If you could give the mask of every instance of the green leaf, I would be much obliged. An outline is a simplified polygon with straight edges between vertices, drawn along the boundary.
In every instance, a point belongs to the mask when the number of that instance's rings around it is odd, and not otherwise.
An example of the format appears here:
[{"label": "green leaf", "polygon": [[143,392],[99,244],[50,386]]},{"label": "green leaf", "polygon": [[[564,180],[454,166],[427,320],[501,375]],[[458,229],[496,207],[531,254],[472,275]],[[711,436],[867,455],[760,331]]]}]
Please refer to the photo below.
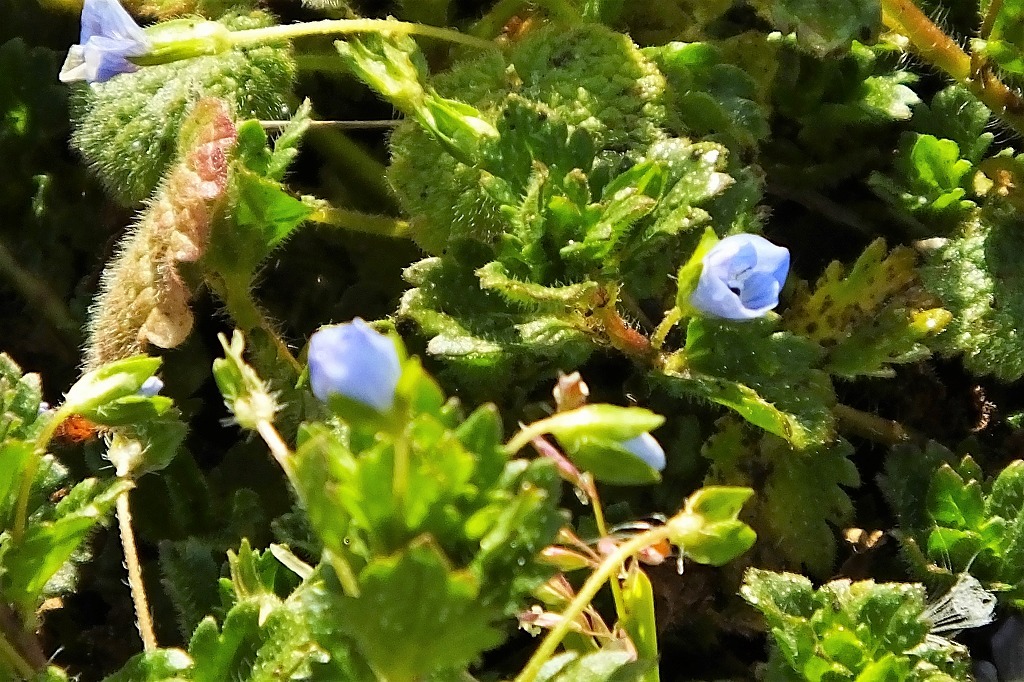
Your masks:
[{"label": "green leaf", "polygon": [[[79,414],[89,419],[102,420],[104,408],[120,399],[133,398],[145,381],[154,374],[161,364],[161,358],[140,355],[109,363],[89,372],[83,376],[67,391],[62,408],[69,413]],[[126,404],[137,404],[140,414],[146,413],[156,416],[159,412],[151,407],[161,403],[150,403],[143,405],[143,401],[130,401]]]},{"label": "green leaf", "polygon": [[[87,88],[82,93],[72,144],[87,159],[116,198],[126,204],[133,204],[148,198],[176,155],[178,134],[183,122],[197,101],[205,97],[218,97],[226,100],[239,118],[278,119],[286,109],[296,71],[288,46],[276,43],[234,50],[163,65],[150,66]],[[262,27],[272,24],[270,16],[259,11],[243,14],[229,14],[221,20],[231,30]]]},{"label": "green leaf", "polygon": [[830,440],[833,428],[833,418],[830,408],[835,399],[827,374],[816,368],[820,360],[821,350],[811,342],[786,332],[775,332],[775,323],[764,320],[736,323],[697,318],[691,320],[687,328],[686,347],[666,362],[663,374],[651,376],[673,394],[701,397],[731,409],[756,426],[785,439],[799,449]]},{"label": "green leaf", "polygon": [[951,319],[950,313],[941,308],[930,307],[932,303],[917,287],[916,254],[910,248],[898,247],[887,253],[884,239],[875,239],[848,270],[838,261],[831,262],[815,284],[813,291],[802,282],[798,283],[790,304],[784,314],[783,324],[790,331],[813,340],[828,349],[828,369],[835,374],[847,377],[861,375],[892,376],[892,364],[915,361],[928,356],[930,351],[920,342],[941,332]]},{"label": "green leaf", "polygon": [[923,107],[916,111],[913,120],[913,125],[918,132],[942,139],[952,140],[957,146],[961,156],[972,164],[978,164],[994,140],[994,134],[988,130],[991,116],[990,110],[965,88],[959,85],[952,85],[936,93],[927,109]]},{"label": "green leaf", "polygon": [[47,583],[63,566],[85,540],[92,529],[101,522],[113,507],[117,497],[132,487],[130,481],[118,480],[102,483],[94,479],[87,479],[77,485],[54,509],[52,520],[42,521],[32,520],[21,537],[16,540],[11,536],[3,543],[0,564],[2,571],[0,578],[0,590],[7,602],[16,604],[23,613],[32,613]]},{"label": "green leaf", "polygon": [[[39,409],[42,397],[41,381],[37,374],[23,374],[21,369],[6,353],[0,353],[0,439],[31,439],[47,420],[40,418]],[[0,488],[1,491],[9,488]]]},{"label": "green leaf", "polygon": [[411,682],[435,671],[460,668],[502,640],[501,634],[490,625],[490,611],[478,602],[479,584],[469,573],[452,569],[437,548],[428,543],[417,543],[398,555],[374,560],[359,574],[361,593],[359,598],[345,598],[339,601],[337,618],[340,627],[355,641],[375,671],[388,680]]},{"label": "green leaf", "polygon": [[245,342],[242,333],[235,329],[229,343],[223,335],[218,336],[226,357],[216,359],[213,363],[213,375],[218,387],[235,419],[244,428],[255,430],[261,421],[272,422],[278,406],[269,388],[252,367],[244,360]]},{"label": "green leaf", "polygon": [[[656,661],[659,657],[653,588],[650,580],[635,561],[630,567],[622,586],[622,596],[627,612],[617,625],[628,633],[633,644],[636,648],[639,661]],[[642,677],[637,678],[637,682],[658,682],[659,678],[657,672],[651,669]]]},{"label": "green leaf", "polygon": [[949,225],[961,218],[974,206],[974,202],[967,198],[971,185],[973,164],[968,160],[961,158],[960,149],[955,141],[917,133],[906,133],[902,139],[894,162],[893,176],[888,177],[875,172],[868,182],[878,194],[901,209],[923,221],[936,220]]},{"label": "green leaf", "polygon": [[292,116],[288,124],[274,141],[273,150],[264,174],[270,180],[282,181],[287,169],[298,154],[300,144],[312,122],[312,105],[310,99],[305,99]]},{"label": "green leaf", "polygon": [[760,0],[753,3],[758,12],[785,33],[795,32],[797,40],[801,46],[821,55],[849,49],[853,41],[867,42],[880,31],[882,20],[880,3],[876,0],[784,0],[776,2]]},{"label": "green leaf", "polygon": [[246,680],[250,682],[276,682],[281,680],[308,679],[313,665],[326,662],[326,654],[312,638],[298,602],[289,601],[283,602],[267,595],[241,600],[230,609],[220,630],[212,617],[208,617],[199,624],[189,643],[189,653],[195,663],[189,679],[193,682],[220,682],[224,680]]},{"label": "green leaf", "polygon": [[[846,488],[858,487],[860,479],[856,466],[849,458],[853,448],[843,440],[798,451],[780,439],[770,436],[753,439],[736,420],[720,420],[720,430],[705,445],[701,453],[713,462],[704,484],[752,486],[761,491],[748,506],[743,516],[763,541],[754,547],[760,565],[794,569],[803,566],[814,576],[831,574],[836,552],[835,531],[853,520],[854,505]],[[791,504],[792,499],[806,500],[801,505]]]},{"label": "green leaf", "polygon": [[644,679],[645,668],[637,665],[631,652],[608,649],[580,656],[573,654],[565,654],[551,659],[537,675],[538,682],[634,682]]},{"label": "green leaf", "polygon": [[783,679],[848,679],[852,680],[895,679],[921,681],[936,679],[961,679],[968,674],[969,658],[963,648],[944,638],[929,636],[930,625],[924,618],[924,588],[920,585],[842,580],[831,581],[815,591],[810,581],[801,576],[748,568],[740,594],[766,618],[772,642],[768,666]]},{"label": "green leaf", "polygon": [[[1021,25],[1024,21],[1024,3],[1019,0],[1005,0],[999,4],[998,9],[991,24],[991,30],[985,40],[979,39],[972,40],[972,51],[989,58],[1002,69],[1014,74],[1024,73],[1024,30]],[[992,0],[980,3],[986,13]]]},{"label": "green leaf", "polygon": [[159,649],[154,651],[140,653],[134,656],[116,673],[105,678],[102,682],[185,682],[192,679],[189,673],[192,666],[192,660],[185,652],[179,649]]},{"label": "green leaf", "polygon": [[961,355],[968,370],[977,375],[992,375],[1004,381],[1013,381],[1024,375],[1024,347],[1017,329],[1024,313],[1024,263],[1019,256],[1016,235],[1016,209],[993,205],[973,214],[962,223],[958,233],[931,252],[921,270],[921,278],[927,288],[938,297],[953,316],[944,332],[937,337],[934,346],[945,355]]},{"label": "green leaf", "polygon": [[643,49],[644,54],[656,62],[667,78],[675,107],[685,127],[697,135],[717,134],[731,148],[735,146],[753,147],[770,134],[766,109],[756,101],[756,82],[747,72],[735,65],[727,63],[721,49],[711,42],[691,43],[672,42],[662,46]]}]

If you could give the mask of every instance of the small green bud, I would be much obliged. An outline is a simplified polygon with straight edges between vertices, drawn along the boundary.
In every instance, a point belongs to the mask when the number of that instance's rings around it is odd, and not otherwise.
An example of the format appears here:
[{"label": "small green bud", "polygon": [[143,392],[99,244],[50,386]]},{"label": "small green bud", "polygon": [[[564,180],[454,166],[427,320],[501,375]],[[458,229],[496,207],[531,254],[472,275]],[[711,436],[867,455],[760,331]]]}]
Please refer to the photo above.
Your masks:
[{"label": "small green bud", "polygon": [[241,427],[250,430],[256,430],[261,422],[272,422],[278,407],[273,394],[251,366],[246,363],[242,356],[244,351],[244,338],[238,330],[233,333],[230,344],[222,334],[218,336],[225,353],[225,358],[215,360],[213,364],[213,372],[215,380],[225,400],[225,404],[233,414],[236,421]]},{"label": "small green bud", "polygon": [[122,398],[135,397],[142,386],[156,371],[162,362],[159,358],[144,356],[136,356],[107,364],[87,373],[73,385],[66,395],[62,409],[68,413],[79,414],[88,419],[105,423],[100,417],[102,410],[110,404]]}]

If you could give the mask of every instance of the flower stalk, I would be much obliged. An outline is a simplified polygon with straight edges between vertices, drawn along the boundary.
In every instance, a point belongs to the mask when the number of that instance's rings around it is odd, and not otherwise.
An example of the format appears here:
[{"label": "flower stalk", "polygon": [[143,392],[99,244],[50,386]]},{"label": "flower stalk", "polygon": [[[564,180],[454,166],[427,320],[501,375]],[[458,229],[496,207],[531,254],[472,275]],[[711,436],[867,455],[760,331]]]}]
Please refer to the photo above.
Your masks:
[{"label": "flower stalk", "polygon": [[[904,35],[910,40],[915,51],[925,60],[943,71],[971,92],[995,114],[1020,135],[1024,137],[1024,98],[1001,81],[987,65],[976,63],[959,45],[924,14],[912,0],[882,0],[883,20],[887,27]],[[985,20],[988,25],[995,19],[991,11]]]}]

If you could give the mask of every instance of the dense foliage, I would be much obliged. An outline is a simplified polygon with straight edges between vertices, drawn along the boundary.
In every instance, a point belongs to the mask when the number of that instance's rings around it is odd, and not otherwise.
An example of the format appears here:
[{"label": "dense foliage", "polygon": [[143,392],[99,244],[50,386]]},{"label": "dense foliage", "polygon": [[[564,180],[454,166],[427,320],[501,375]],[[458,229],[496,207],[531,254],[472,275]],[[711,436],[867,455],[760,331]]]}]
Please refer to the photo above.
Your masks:
[{"label": "dense foliage", "polygon": [[497,2],[263,0],[0,0],[0,669],[2,679],[139,681],[418,680],[1015,680],[1024,645],[1011,624],[1024,603],[1024,333],[1024,267],[1019,265],[1024,179],[1024,2],[947,3],[904,0],[501,0]]}]

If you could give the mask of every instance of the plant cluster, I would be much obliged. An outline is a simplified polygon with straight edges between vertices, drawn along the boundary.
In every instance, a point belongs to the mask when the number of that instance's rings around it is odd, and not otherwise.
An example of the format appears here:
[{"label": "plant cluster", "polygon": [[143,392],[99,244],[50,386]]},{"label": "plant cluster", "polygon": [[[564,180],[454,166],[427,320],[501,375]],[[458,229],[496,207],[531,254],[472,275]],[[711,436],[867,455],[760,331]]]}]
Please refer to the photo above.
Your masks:
[{"label": "plant cluster", "polygon": [[[13,332],[0,354],[0,674],[4,679],[137,681],[272,680],[596,682],[739,678],[828,681],[1013,679],[1008,624],[989,642],[984,628],[1024,607],[1024,406],[1013,390],[1024,376],[1024,269],[1018,266],[1024,129],[1024,2],[996,0],[952,7],[909,0],[548,0],[481,3],[159,0],[16,3],[0,0],[0,147],[1,151],[0,314]],[[110,605],[109,622],[86,623],[89,599]],[[118,629],[115,644],[95,634]]]}]

